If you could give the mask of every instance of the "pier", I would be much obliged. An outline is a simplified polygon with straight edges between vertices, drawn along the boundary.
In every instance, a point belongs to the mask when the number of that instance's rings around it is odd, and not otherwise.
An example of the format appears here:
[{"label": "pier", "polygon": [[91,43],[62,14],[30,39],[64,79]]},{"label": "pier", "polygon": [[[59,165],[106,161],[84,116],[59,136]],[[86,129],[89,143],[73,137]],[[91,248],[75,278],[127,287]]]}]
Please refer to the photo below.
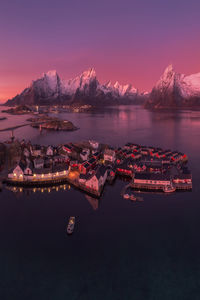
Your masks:
[{"label": "pier", "polygon": [[88,194],[96,197],[100,197],[102,193],[104,185],[103,187],[102,185],[99,191],[88,187],[83,184],[80,184],[77,179],[71,179],[67,176],[68,177],[57,178],[59,179],[41,180],[34,180],[30,181],[26,180],[21,180],[5,179],[4,182],[8,185],[22,187],[26,188],[35,187],[49,187],[62,184],[67,183],[82,191],[86,192]]},{"label": "pier", "polygon": [[[163,191],[164,186],[163,185],[155,184],[140,184],[132,182],[130,185],[133,189],[140,190],[158,191]],[[173,183],[173,185],[176,189],[177,190],[192,190],[192,184]]]}]

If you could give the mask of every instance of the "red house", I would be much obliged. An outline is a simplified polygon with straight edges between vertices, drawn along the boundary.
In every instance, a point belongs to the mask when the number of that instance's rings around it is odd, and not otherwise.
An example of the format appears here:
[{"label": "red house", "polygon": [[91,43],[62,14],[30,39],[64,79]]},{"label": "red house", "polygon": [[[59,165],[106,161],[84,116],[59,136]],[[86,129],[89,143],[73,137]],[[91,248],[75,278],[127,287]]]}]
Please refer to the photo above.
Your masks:
[{"label": "red house", "polygon": [[91,166],[92,165],[88,164],[88,162],[86,162],[80,165],[80,169],[79,169],[82,174],[87,174],[91,168]]},{"label": "red house", "polygon": [[72,153],[73,147],[67,144],[66,144],[64,145],[63,146],[63,150],[68,153]]}]

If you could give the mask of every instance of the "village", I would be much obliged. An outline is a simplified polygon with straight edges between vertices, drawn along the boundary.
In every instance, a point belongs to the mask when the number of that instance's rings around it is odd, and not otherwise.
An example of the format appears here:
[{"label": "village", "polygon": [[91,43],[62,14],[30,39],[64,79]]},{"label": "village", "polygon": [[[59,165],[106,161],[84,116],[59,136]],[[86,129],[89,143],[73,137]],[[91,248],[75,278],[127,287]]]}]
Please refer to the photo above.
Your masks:
[{"label": "village", "polygon": [[[106,183],[112,184],[118,176],[120,178],[124,177],[128,178],[130,188],[134,190],[159,191],[169,193],[178,190],[192,190],[192,175],[187,166],[188,159],[187,155],[178,151],[164,150],[160,148],[149,146],[144,146],[132,143],[128,143],[122,147],[116,148],[91,140],[85,142],[71,143],[55,146],[51,145],[47,146],[38,145],[34,145],[30,142],[23,140],[19,142],[21,150],[20,155],[13,168],[9,170],[7,175],[3,181],[8,185],[22,187],[49,187],[58,184],[68,183],[89,194],[96,197],[100,197]],[[127,195],[125,190],[123,194]]]}]

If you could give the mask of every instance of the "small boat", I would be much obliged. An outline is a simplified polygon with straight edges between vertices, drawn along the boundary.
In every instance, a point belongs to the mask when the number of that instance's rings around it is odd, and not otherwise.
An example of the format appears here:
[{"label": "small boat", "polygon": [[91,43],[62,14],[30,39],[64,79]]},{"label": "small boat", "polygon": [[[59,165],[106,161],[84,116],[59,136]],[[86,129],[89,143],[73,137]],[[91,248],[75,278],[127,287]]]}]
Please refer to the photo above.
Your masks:
[{"label": "small boat", "polygon": [[135,201],[138,199],[132,194],[130,196],[130,200]]},{"label": "small boat", "polygon": [[75,222],[75,217],[70,217],[69,220],[67,227],[67,232],[68,234],[72,234],[74,230]]},{"label": "small boat", "polygon": [[123,198],[124,196],[124,199],[129,199],[130,197],[130,195],[128,194],[124,194]]},{"label": "small boat", "polygon": [[170,185],[166,186],[164,186],[163,189],[164,192],[167,193],[171,193],[176,191],[176,188],[174,186]]}]

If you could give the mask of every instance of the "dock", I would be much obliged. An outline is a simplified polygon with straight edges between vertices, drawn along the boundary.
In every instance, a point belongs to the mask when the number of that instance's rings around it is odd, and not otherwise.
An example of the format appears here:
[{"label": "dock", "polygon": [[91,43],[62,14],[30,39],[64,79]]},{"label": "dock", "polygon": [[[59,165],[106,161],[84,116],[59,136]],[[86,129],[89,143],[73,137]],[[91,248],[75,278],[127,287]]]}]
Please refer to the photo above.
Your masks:
[{"label": "dock", "polygon": [[[131,185],[132,188],[137,190],[141,190],[158,191],[163,191],[164,186],[163,185],[155,184],[140,184],[132,182]],[[178,183],[180,184],[174,184],[173,182],[173,186],[177,189],[175,190],[192,190],[192,184],[184,184]]]},{"label": "dock", "polygon": [[74,179],[76,180],[71,179],[68,177],[62,177],[62,178],[50,180],[31,181],[19,180],[20,181],[10,179],[6,179],[4,182],[8,185],[19,187],[29,188],[32,187],[50,187],[56,185],[60,185],[66,183],[67,183],[84,192],[95,197],[100,197],[102,193],[104,186],[100,186],[102,187],[99,189],[99,191],[92,189],[88,187],[83,184],[80,184],[78,180]]}]

